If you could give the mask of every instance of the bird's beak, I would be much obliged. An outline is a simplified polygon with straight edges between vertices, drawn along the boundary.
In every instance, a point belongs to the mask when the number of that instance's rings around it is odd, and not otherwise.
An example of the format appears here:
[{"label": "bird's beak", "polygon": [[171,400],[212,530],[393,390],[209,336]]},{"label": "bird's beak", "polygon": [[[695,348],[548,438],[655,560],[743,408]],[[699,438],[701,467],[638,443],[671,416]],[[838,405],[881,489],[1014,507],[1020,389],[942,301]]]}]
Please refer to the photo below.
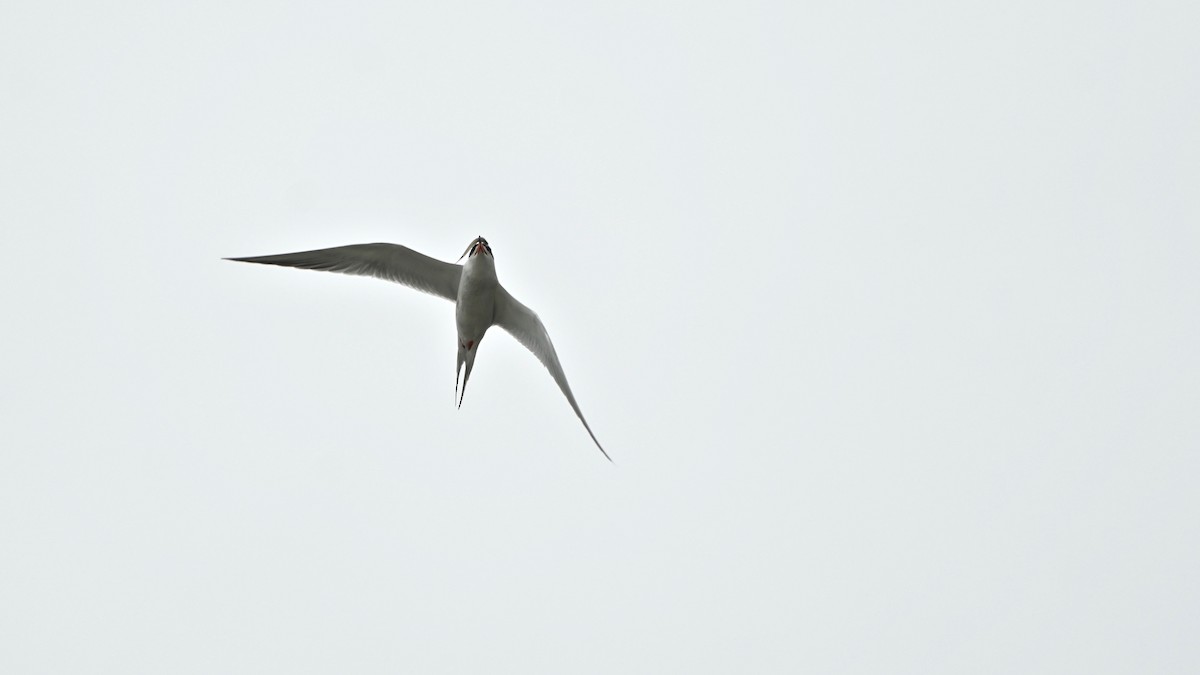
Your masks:
[{"label": "bird's beak", "polygon": [[473,255],[477,253],[486,252],[487,248],[485,243],[480,241],[476,241],[471,243],[458,260],[460,261],[469,254]]}]

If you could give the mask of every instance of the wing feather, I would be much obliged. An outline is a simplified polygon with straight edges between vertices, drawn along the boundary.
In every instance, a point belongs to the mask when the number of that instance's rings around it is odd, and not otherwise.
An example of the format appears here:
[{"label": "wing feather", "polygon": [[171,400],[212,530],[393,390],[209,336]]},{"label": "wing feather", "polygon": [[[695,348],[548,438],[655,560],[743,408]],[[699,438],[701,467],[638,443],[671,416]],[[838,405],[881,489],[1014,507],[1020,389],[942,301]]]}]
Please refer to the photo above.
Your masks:
[{"label": "wing feather", "polygon": [[550,373],[594,442],[607,459],[612,461],[595,436],[583,415],[570,388],[549,335],[541,321],[534,312],[511,296],[502,286],[497,286],[494,322],[515,337],[520,343],[532,352]]},{"label": "wing feather", "polygon": [[248,257],[226,258],[235,261],[275,265],[374,277],[397,283],[452,301],[456,302],[462,266],[437,260],[403,246],[387,243],[370,243],[344,246],[285,254]]}]

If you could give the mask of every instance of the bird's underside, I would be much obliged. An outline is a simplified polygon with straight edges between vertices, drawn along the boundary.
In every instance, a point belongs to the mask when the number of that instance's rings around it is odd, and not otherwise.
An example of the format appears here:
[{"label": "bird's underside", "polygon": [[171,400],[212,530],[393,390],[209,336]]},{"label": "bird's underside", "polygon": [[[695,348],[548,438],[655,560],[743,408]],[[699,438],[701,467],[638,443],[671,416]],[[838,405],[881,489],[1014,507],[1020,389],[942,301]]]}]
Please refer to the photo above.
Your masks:
[{"label": "bird's underside", "polygon": [[[536,314],[509,294],[497,280],[491,248],[483,237],[477,237],[462,256],[467,258],[465,265],[443,262],[396,244],[378,243],[353,245],[276,255],[230,258],[226,260],[301,268],[381,278],[455,302],[458,339],[458,361],[456,369],[456,395],[460,406],[479,346],[488,328],[494,325],[503,328],[534,354],[552,376],[591,438],[607,459],[611,460],[591,430],[574,397],[546,329]],[[463,375],[460,392],[458,377],[461,371]]]}]

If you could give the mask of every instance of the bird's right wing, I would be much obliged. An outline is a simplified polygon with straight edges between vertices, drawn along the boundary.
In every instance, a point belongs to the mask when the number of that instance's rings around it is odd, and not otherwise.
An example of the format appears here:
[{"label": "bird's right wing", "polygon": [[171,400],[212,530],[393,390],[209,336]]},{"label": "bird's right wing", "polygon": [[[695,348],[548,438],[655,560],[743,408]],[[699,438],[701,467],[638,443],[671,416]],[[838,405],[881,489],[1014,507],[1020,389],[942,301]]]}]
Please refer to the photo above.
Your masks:
[{"label": "bird's right wing", "polygon": [[502,287],[497,285],[494,322],[515,337],[518,341],[534,354],[550,373],[585,428],[606,459],[612,461],[591,430],[571,390],[547,331],[537,314],[518,301]]},{"label": "bird's right wing", "polygon": [[375,277],[401,284],[454,302],[457,298],[462,266],[437,260],[400,245],[385,243],[374,243],[344,246],[292,253],[251,257],[225,258],[229,260],[274,265]]}]

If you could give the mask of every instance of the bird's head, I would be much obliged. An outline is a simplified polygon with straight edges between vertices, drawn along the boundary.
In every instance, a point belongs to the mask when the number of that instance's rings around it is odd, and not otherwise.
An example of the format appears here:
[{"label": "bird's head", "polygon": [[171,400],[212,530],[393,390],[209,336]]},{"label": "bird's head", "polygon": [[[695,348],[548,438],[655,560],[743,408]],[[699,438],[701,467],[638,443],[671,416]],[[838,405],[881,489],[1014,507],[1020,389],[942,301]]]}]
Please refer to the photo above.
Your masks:
[{"label": "bird's head", "polygon": [[471,258],[478,254],[485,255],[490,258],[493,256],[492,251],[486,240],[481,235],[473,240],[459,260],[465,257]]}]

